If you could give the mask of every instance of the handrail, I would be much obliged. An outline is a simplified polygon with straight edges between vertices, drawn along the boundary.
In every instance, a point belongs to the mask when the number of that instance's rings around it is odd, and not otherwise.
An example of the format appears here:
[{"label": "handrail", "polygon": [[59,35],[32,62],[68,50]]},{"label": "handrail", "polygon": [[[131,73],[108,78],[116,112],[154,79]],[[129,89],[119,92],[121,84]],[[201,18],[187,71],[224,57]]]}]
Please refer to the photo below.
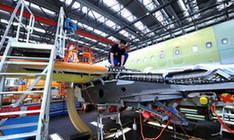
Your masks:
[{"label": "handrail", "polygon": [[63,9],[63,6],[62,8],[61,6],[60,11],[57,24],[57,28],[55,37],[55,41],[54,43],[57,49],[57,55],[62,58],[64,58],[65,47],[66,31],[65,29],[64,31],[64,23],[65,13]]},{"label": "handrail", "polygon": [[[15,19],[18,21],[18,25],[17,30],[16,37],[15,37],[18,42],[20,32],[20,28],[23,27],[27,32],[27,36],[26,40],[27,44],[29,42],[29,38],[30,36],[33,32],[34,25],[35,19],[35,17],[29,8],[26,4],[24,0],[19,0],[13,12],[9,21],[6,29],[0,43],[0,50],[1,50],[6,39],[8,34],[9,30],[13,23],[14,18]],[[25,7],[30,14],[30,16],[28,26],[27,26],[22,23],[22,19]],[[18,14],[19,11],[19,18],[15,15]],[[21,9],[19,10],[19,9],[21,5]]]}]

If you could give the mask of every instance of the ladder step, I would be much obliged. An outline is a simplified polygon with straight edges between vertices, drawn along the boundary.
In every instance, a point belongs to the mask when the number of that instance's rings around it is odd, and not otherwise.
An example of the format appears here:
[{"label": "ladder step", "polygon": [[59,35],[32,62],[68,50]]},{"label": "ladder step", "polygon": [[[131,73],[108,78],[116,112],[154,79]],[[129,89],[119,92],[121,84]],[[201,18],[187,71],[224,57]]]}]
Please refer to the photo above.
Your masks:
[{"label": "ladder step", "polygon": [[228,113],[224,113],[225,118],[228,116],[234,117],[234,114]]},{"label": "ladder step", "polygon": [[24,65],[48,65],[48,63],[42,62],[23,62],[11,61],[7,61],[3,63],[7,64],[11,64]]},{"label": "ladder step", "polygon": [[10,139],[22,138],[36,136],[37,132],[38,131],[32,131],[34,132],[30,132],[24,133],[16,134],[4,136],[0,136],[0,138],[1,140],[5,139],[9,140]]},{"label": "ladder step", "polygon": [[38,125],[38,122],[35,122],[31,123],[27,123],[19,124],[7,125],[0,127],[0,130],[8,129],[12,129],[25,127],[34,126]]},{"label": "ladder step", "polygon": [[34,49],[47,50],[51,50],[52,49],[54,45],[40,44],[27,43],[21,42],[12,42],[11,45],[11,47],[18,48],[23,48]]},{"label": "ladder step", "polygon": [[1,112],[0,115],[1,116],[16,115],[28,114],[33,113],[40,113],[40,110],[29,110],[27,111],[22,111],[8,112]]},{"label": "ladder step", "polygon": [[49,61],[49,58],[39,57],[27,57],[23,56],[25,57],[21,56],[6,56],[6,58],[11,59],[21,59],[34,60],[42,60]]},{"label": "ladder step", "polygon": [[0,73],[1,76],[46,76],[46,73]]},{"label": "ladder step", "polygon": [[234,106],[232,105],[227,105],[223,107],[226,109],[234,109]]},{"label": "ladder step", "polygon": [[16,91],[4,92],[0,92],[0,95],[11,94],[26,94],[39,93],[43,93],[44,91],[45,90],[40,90],[38,91]]},{"label": "ladder step", "polygon": [[222,121],[227,124],[234,125],[234,122],[230,121]]}]

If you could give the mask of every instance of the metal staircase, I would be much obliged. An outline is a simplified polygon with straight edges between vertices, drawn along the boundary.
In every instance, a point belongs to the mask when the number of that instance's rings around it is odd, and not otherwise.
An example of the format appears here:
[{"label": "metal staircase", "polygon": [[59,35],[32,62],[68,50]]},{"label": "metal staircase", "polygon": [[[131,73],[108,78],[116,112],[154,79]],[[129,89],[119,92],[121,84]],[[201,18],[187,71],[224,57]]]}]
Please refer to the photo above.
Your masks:
[{"label": "metal staircase", "polygon": [[[36,136],[37,140],[41,140],[47,139],[48,135],[49,113],[50,104],[51,84],[54,65],[54,62],[57,56],[63,57],[64,53],[65,40],[66,32],[63,28],[64,18],[65,15],[62,7],[60,10],[57,26],[57,30],[55,39],[55,43],[50,45],[45,44],[41,44],[29,43],[30,36],[33,32],[34,22],[35,19],[32,13],[23,0],[19,0],[13,12],[1,41],[0,49],[6,48],[1,59],[0,68],[0,110],[2,107],[2,100],[4,95],[21,94],[21,97],[13,104],[9,107],[16,107],[26,98],[28,94],[41,92],[43,95],[41,103],[41,108],[38,110],[21,111],[9,112],[0,113],[0,116],[18,115],[22,114],[35,113],[40,113],[37,125],[37,130],[33,131],[34,132],[2,136],[0,136],[0,139],[12,139],[28,137],[32,136]],[[36,76],[35,80],[26,91],[22,91],[6,92],[4,90],[5,80],[7,76],[12,76],[20,78],[22,76]],[[46,58],[38,57],[16,56],[12,56],[12,50],[16,48],[19,49],[45,50],[50,52],[50,56]],[[9,72],[12,66],[25,66],[38,67],[42,68],[40,73],[28,72],[23,73]],[[9,37],[7,37],[9,30],[12,25],[14,20],[16,20],[19,22],[15,38]],[[44,90],[38,91],[32,91],[34,87],[37,83],[42,77],[45,79]],[[28,26],[23,24],[24,13],[24,9],[28,10],[30,14],[29,22]],[[19,42],[19,37],[23,27],[27,32],[26,42]],[[0,119],[0,130],[3,129],[2,124],[8,119]],[[28,124],[21,124],[21,125],[16,126],[18,127],[24,126]],[[17,15],[17,12],[20,8],[19,15]],[[4,44],[8,44],[5,48]],[[8,38],[8,42],[6,39]]]}]

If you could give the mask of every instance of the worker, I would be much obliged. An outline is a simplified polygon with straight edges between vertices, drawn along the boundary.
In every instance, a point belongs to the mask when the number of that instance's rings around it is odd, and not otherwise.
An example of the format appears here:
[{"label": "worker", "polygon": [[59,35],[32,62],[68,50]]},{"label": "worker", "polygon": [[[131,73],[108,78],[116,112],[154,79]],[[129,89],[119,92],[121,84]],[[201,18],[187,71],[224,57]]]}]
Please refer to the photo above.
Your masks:
[{"label": "worker", "polygon": [[68,49],[68,53],[67,58],[68,56],[68,62],[71,63],[78,63],[79,62],[77,52],[78,54],[78,49],[74,46],[76,45],[71,45]]},{"label": "worker", "polygon": [[18,91],[25,91],[26,89],[26,80],[24,79],[20,79],[19,86],[18,87]]},{"label": "worker", "polygon": [[111,48],[109,54],[108,62],[111,64],[110,67],[116,67],[125,68],[124,66],[128,58],[128,55],[125,48],[126,47],[126,43],[128,43],[124,40],[120,40],[120,43],[118,44],[114,44]]}]

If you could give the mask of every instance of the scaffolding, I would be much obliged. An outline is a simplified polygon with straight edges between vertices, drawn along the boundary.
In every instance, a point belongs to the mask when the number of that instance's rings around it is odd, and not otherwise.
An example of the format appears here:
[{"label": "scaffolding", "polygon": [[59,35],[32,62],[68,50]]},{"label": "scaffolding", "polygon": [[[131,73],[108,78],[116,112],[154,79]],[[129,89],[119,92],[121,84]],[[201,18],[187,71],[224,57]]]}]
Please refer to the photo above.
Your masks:
[{"label": "scaffolding", "polygon": [[[9,108],[9,112],[6,111],[1,113],[0,116],[5,116],[26,114],[31,113],[40,113],[39,118],[37,124],[37,130],[30,132],[10,135],[0,136],[0,139],[10,139],[23,138],[27,137],[36,136],[37,140],[41,140],[47,139],[48,135],[49,115],[50,102],[51,88],[51,84],[54,65],[54,61],[58,55],[58,57],[64,57],[65,40],[66,32],[63,27],[65,14],[63,8],[60,9],[58,20],[57,27],[54,44],[38,44],[29,42],[34,29],[34,24],[35,18],[33,14],[27,6],[24,0],[19,0],[13,12],[6,29],[1,41],[0,45],[0,49],[5,49],[4,53],[1,59],[0,68],[1,71],[0,76],[0,105],[2,109],[2,99],[4,95],[13,95],[15,94],[20,96],[16,103],[12,104]],[[10,91],[8,92],[4,91],[5,79],[9,76],[19,77],[24,76],[36,76],[35,81],[28,87],[26,91]],[[23,111],[11,111],[11,108],[18,107],[28,94],[43,92],[43,96],[41,104],[40,109]],[[49,57],[44,58],[40,57],[14,56],[12,52],[15,48],[20,49],[27,49],[44,50],[50,53]],[[12,65],[16,65],[18,66],[23,65],[42,66],[45,68],[38,73],[26,72],[28,73],[9,72]],[[8,34],[14,20],[18,20],[18,25],[16,35],[15,37],[9,37]],[[45,79],[44,90],[40,91],[31,91],[37,83],[43,76]],[[20,42],[19,39],[22,28],[27,31],[27,36],[24,42]],[[24,10],[30,13],[28,26],[23,23],[24,14]],[[2,126],[7,120],[7,118],[0,120],[0,131]],[[27,124],[22,124],[16,127],[20,128],[24,127],[29,125]],[[4,46],[5,43],[8,46]],[[18,61],[12,61],[16,59]]]}]

